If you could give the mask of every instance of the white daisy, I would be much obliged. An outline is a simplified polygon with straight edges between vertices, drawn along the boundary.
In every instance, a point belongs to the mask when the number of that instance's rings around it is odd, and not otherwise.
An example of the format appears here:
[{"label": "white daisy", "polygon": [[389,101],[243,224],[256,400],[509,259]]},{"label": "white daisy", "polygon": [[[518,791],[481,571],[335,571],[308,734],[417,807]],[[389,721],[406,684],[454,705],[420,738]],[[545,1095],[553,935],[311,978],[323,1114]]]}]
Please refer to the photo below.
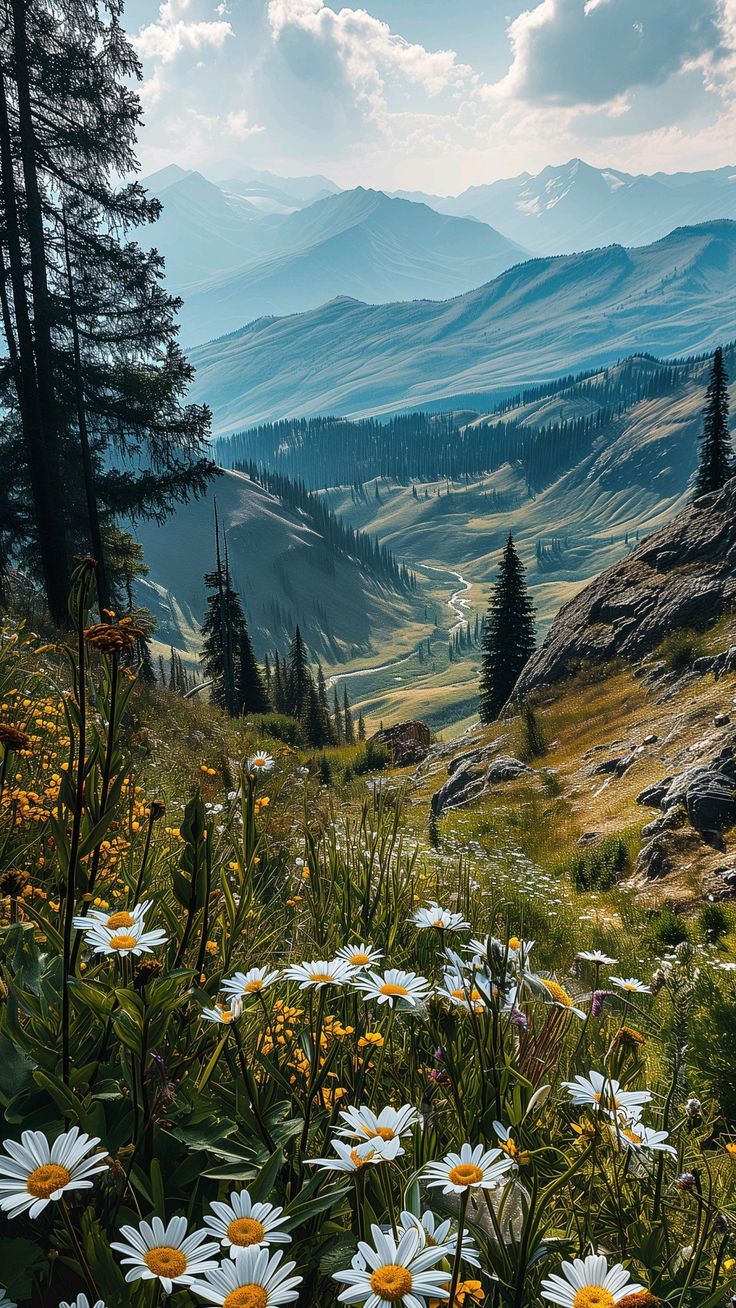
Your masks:
[{"label": "white daisy", "polygon": [[427,998],[431,989],[430,984],[426,979],[412,972],[391,968],[381,974],[372,971],[366,976],[355,977],[353,983],[356,988],[364,992],[367,999],[375,999],[379,1004],[388,1003],[393,1006],[401,1002],[413,1007]]},{"label": "white daisy", "polygon": [[463,917],[462,913],[443,908],[435,901],[431,901],[428,905],[417,910],[411,920],[415,926],[421,929],[433,928],[445,930],[467,930],[471,926]]},{"label": "white daisy", "polygon": [[[403,1230],[417,1229],[425,1245],[432,1247],[445,1246],[449,1260],[454,1259],[457,1246],[457,1230],[453,1230],[451,1218],[439,1220],[430,1209],[418,1216],[405,1210],[400,1215],[400,1225]],[[464,1231],[462,1239],[462,1259],[471,1266],[481,1267],[480,1254],[469,1231]]]},{"label": "white daisy", "polygon": [[452,1274],[436,1267],[448,1254],[445,1246],[427,1246],[416,1229],[404,1231],[397,1243],[391,1234],[383,1232],[379,1226],[372,1225],[373,1247],[361,1240],[358,1247],[364,1266],[356,1266],[357,1258],[352,1268],[334,1273],[332,1278],[347,1287],[338,1296],[338,1302],[353,1304],[365,1304],[367,1308],[426,1308],[429,1299],[445,1297]]},{"label": "white daisy", "polygon": [[579,951],[577,957],[579,960],[593,963],[598,966],[609,966],[614,965],[618,961],[599,950],[591,950],[589,951]]},{"label": "white daisy", "polygon": [[231,1024],[239,1019],[242,1014],[243,1008],[242,1000],[233,997],[228,1007],[217,1002],[213,1008],[203,1007],[201,1011],[202,1018],[213,1023],[224,1024]]},{"label": "white daisy", "polygon": [[646,994],[651,994],[651,987],[647,984],[636,978],[624,978],[611,975],[609,979],[612,984],[625,991],[633,993]]},{"label": "white daisy", "polygon": [[553,1275],[541,1282],[541,1296],[562,1308],[612,1308],[623,1296],[641,1292],[645,1287],[630,1281],[628,1272],[619,1264],[613,1265],[609,1270],[606,1258],[602,1255],[590,1254],[584,1260],[575,1258],[574,1262],[563,1262],[561,1268],[563,1276]]},{"label": "white daisy", "polygon": [[638,1117],[644,1104],[651,1100],[651,1092],[647,1090],[633,1091],[623,1090],[615,1078],[608,1077],[592,1069],[587,1077],[578,1074],[572,1082],[562,1082],[563,1087],[568,1089],[571,1098],[575,1104],[591,1106],[600,1110],[606,1110],[624,1114],[628,1117]]},{"label": "white daisy", "polygon": [[243,999],[250,995],[259,993],[273,984],[279,978],[279,971],[274,969],[270,970],[264,967],[252,967],[246,972],[238,971],[230,978],[223,981],[220,989],[224,995]]},{"label": "white daisy", "polygon": [[130,908],[118,908],[111,911],[95,909],[90,909],[86,916],[79,915],[73,918],[73,926],[87,934],[95,925],[100,925],[112,931],[122,931],[132,929],[143,930],[146,914],[151,907],[152,901],[146,900]]},{"label": "white daisy", "polygon": [[375,1165],[392,1160],[404,1153],[398,1137],[385,1141],[380,1137],[376,1137],[362,1143],[352,1144],[335,1137],[330,1142],[337,1156],[310,1159],[304,1160],[310,1165],[341,1172],[354,1173],[366,1165]]},{"label": "white daisy", "polygon": [[192,1291],[208,1303],[223,1308],[272,1308],[296,1300],[303,1277],[291,1275],[296,1265],[293,1261],[282,1264],[280,1251],[270,1255],[268,1248],[253,1247],[237,1249],[234,1260],[227,1260],[218,1267],[206,1273],[206,1280],[193,1282]]},{"label": "white daisy", "polygon": [[485,997],[479,988],[471,982],[471,980],[458,973],[445,973],[442,983],[437,990],[437,995],[448,1000],[455,1006],[463,1008],[468,1011],[479,1012],[483,1011],[487,1005]]},{"label": "white daisy", "polygon": [[442,1187],[444,1194],[461,1194],[472,1188],[493,1189],[514,1167],[513,1161],[498,1148],[487,1150],[480,1143],[473,1148],[469,1143],[463,1143],[459,1153],[450,1152],[440,1161],[433,1161],[425,1164],[424,1173],[429,1187]]},{"label": "white daisy", "polygon": [[235,1258],[239,1248],[247,1248],[264,1245],[291,1243],[291,1235],[279,1229],[288,1219],[281,1216],[283,1209],[266,1202],[252,1202],[248,1191],[232,1192],[227,1203],[214,1201],[210,1205],[213,1216],[205,1216],[204,1223],[209,1229],[209,1233],[218,1239],[224,1248],[229,1248],[231,1258]]},{"label": "white daisy", "polygon": [[4,1141],[4,1147],[8,1156],[0,1156],[0,1209],[13,1217],[26,1212],[34,1220],[51,1201],[58,1201],[66,1191],[92,1187],[93,1176],[108,1168],[105,1151],[92,1152],[100,1142],[98,1137],[91,1137],[74,1126],[69,1131],[59,1135],[51,1145],[43,1131],[23,1131],[20,1143],[9,1139]]},{"label": "white daisy", "polygon": [[168,942],[166,933],[160,929],[146,931],[141,924],[119,929],[108,928],[99,923],[94,923],[90,930],[85,933],[86,943],[92,948],[93,952],[108,955],[115,955],[121,958],[149,953],[155,948]]},{"label": "white daisy", "polygon": [[219,1254],[218,1244],[208,1240],[209,1232],[200,1229],[187,1236],[187,1221],[183,1216],[173,1217],[167,1225],[156,1215],[150,1222],[141,1221],[137,1228],[126,1224],[120,1230],[125,1242],[111,1242],[111,1248],[122,1254],[121,1263],[129,1268],[125,1275],[126,1282],[158,1279],[167,1295],[172,1293],[174,1284],[190,1286],[195,1277],[218,1266],[211,1256]]},{"label": "white daisy", "polygon": [[398,1110],[386,1106],[377,1115],[368,1105],[359,1108],[350,1107],[339,1114],[346,1125],[338,1128],[337,1134],[345,1138],[362,1140],[378,1138],[387,1141],[409,1134],[419,1118],[417,1111],[410,1105],[406,1104]]},{"label": "white daisy", "polygon": [[370,944],[359,942],[361,943],[345,945],[337,950],[336,957],[345,961],[355,970],[361,970],[366,967],[379,965],[384,955]]},{"label": "white daisy", "polygon": [[[85,1293],[80,1293],[73,1302],[63,1301],[59,1304],[59,1308],[90,1308],[89,1301]],[[9,1303],[4,1299],[0,1297],[0,1308],[15,1308],[15,1306]],[[102,1299],[99,1299],[91,1308],[107,1308]]]},{"label": "white daisy", "polygon": [[247,759],[246,768],[249,774],[256,774],[266,773],[273,769],[274,765],[274,761],[273,756],[264,751],[259,751]]},{"label": "white daisy", "polygon": [[677,1150],[668,1143],[668,1132],[652,1128],[635,1119],[631,1120],[613,1120],[610,1129],[614,1140],[621,1148],[635,1152],[665,1152],[677,1157]]},{"label": "white daisy", "polygon": [[299,964],[293,964],[286,968],[283,974],[286,979],[300,982],[300,990],[305,990],[311,988],[320,989],[324,986],[331,985],[341,986],[349,982],[354,977],[354,971],[343,959],[321,960]]}]

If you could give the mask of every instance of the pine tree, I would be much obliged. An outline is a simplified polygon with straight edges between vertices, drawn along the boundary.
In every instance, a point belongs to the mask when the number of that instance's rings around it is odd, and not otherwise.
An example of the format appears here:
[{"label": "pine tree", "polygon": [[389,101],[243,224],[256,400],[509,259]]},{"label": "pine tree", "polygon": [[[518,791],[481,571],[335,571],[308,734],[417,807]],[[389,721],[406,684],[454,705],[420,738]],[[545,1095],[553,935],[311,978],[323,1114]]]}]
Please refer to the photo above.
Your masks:
[{"label": "pine tree", "polygon": [[482,722],[489,723],[494,721],[509,698],[521,672],[535,648],[534,608],[526,585],[524,569],[510,533],[502,555],[498,577],[491,596],[483,634],[483,652],[480,685],[480,714]]},{"label": "pine tree", "polygon": [[344,741],[344,734],[342,716],[338,696],[337,687],[335,685],[333,695],[333,718],[335,738],[336,744],[341,745]]},{"label": "pine tree", "polygon": [[328,727],[324,720],[321,708],[318,691],[313,678],[310,674],[306,690],[302,722],[307,741],[312,746],[320,748],[328,743]]},{"label": "pine tree", "polygon": [[220,546],[220,534],[215,506],[216,569],[204,576],[205,585],[212,593],[208,596],[204,621],[201,628],[203,640],[200,658],[207,676],[212,682],[211,699],[231,717],[238,716],[240,708],[237,681],[236,656],[241,644],[242,633],[245,629],[245,621],[240,598],[232,587],[227,552],[223,561]]},{"label": "pine tree", "polygon": [[718,347],[714,353],[704,412],[703,433],[700,450],[700,463],[696,476],[694,495],[695,499],[718,489],[733,475],[734,469],[728,418],[729,408],[728,379],[724,364],[722,347]]},{"label": "pine tree", "polygon": [[267,651],[264,658],[263,680],[266,693],[270,701],[272,691],[272,671],[268,653]]},{"label": "pine tree", "polygon": [[318,663],[317,680],[317,691],[320,711],[326,743],[335,744],[335,732],[330,718],[326,684],[321,663]]},{"label": "pine tree", "polygon": [[120,183],[138,169],[134,150],[142,107],[130,84],[142,75],[136,54],[121,27],[119,1],[104,7],[96,0],[72,0],[60,7],[52,0],[12,0],[5,6],[0,64],[0,184],[4,219],[0,241],[0,304],[7,356],[0,359],[0,405],[3,445],[3,542],[38,565],[53,620],[65,623],[68,580],[75,551],[97,556],[100,603],[107,597],[107,534],[118,518],[165,517],[174,504],[202,491],[215,467],[204,454],[209,417],[206,407],[183,404],[192,371],[177,344],[176,302],[164,288],[160,255],[134,238],[137,229],[155,220],[161,208],[136,182]]},{"label": "pine tree", "polygon": [[362,742],[366,740],[366,730],[364,716],[361,709],[358,719],[358,740]]},{"label": "pine tree", "polygon": [[239,636],[236,683],[239,714],[254,713],[267,713],[270,709],[270,704],[261,673],[256,660],[247,625],[244,620]]},{"label": "pine tree", "polygon": [[273,686],[272,697],[275,712],[282,714],[286,713],[286,692],[284,684],[284,669],[277,650],[274,656]]},{"label": "pine tree", "polygon": [[346,744],[351,745],[355,743],[355,737],[354,724],[348,696],[347,686],[344,683],[343,694],[343,727],[345,740]]},{"label": "pine tree", "polygon": [[286,711],[298,720],[302,720],[307,706],[307,697],[311,680],[305,648],[299,625],[297,625],[293,639],[290,646],[286,667]]}]

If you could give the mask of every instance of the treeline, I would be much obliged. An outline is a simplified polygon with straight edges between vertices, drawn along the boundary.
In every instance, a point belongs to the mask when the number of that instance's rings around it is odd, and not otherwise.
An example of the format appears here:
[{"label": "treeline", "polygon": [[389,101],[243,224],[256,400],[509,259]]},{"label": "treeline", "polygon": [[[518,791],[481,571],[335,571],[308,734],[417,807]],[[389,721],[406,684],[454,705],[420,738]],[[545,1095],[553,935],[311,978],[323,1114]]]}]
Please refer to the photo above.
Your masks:
[{"label": "treeline", "polygon": [[302,514],[313,528],[324,540],[329,549],[355,560],[380,579],[401,590],[415,590],[417,585],[416,575],[404,564],[399,562],[388,548],[371,535],[355,529],[332,511],[320,497],[309,490],[303,480],[295,480],[281,473],[262,468],[250,462],[234,464],[238,470],[243,471],[254,481],[276,496],[287,507]]},{"label": "treeline", "polygon": [[[364,483],[381,477],[399,482],[461,480],[493,471],[506,462],[520,463],[531,490],[539,489],[585,454],[591,440],[606,424],[642,400],[669,393],[681,386],[704,360],[699,356],[664,364],[649,356],[638,356],[609,368],[568,376],[524,390],[505,400],[482,422],[463,426],[452,413],[408,412],[382,422],[373,418],[353,420],[332,416],[283,420],[257,426],[215,443],[216,459],[221,466],[269,469],[260,476],[279,474],[296,482],[307,491],[342,485],[351,486],[359,499]],[[503,418],[509,410],[569,392],[571,404],[585,398],[596,406],[589,415],[564,418],[564,404],[558,421],[523,425],[514,418]]]}]

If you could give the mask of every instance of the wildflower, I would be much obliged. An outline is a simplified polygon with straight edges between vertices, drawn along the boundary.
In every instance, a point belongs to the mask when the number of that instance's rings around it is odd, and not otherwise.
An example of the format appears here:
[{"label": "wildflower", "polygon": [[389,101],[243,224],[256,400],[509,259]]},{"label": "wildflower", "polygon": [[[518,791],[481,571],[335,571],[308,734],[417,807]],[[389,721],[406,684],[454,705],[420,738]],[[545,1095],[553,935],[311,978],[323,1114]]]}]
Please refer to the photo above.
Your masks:
[{"label": "wildflower", "polygon": [[628,1272],[619,1264],[614,1264],[609,1270],[606,1258],[602,1255],[590,1254],[584,1259],[575,1259],[573,1263],[563,1262],[561,1268],[563,1276],[553,1275],[541,1282],[541,1296],[562,1308],[613,1308],[625,1295],[639,1293],[644,1287],[629,1280]]},{"label": "wildflower", "polygon": [[615,965],[617,961],[615,958],[611,957],[599,950],[591,950],[589,951],[579,951],[576,956],[578,960],[591,962],[598,967]]},{"label": "wildflower", "polygon": [[634,1051],[645,1043],[645,1038],[639,1031],[634,1028],[622,1026],[616,1033],[613,1039],[613,1046],[627,1048]]},{"label": "wildflower", "polygon": [[39,1131],[23,1131],[20,1143],[9,1139],[4,1141],[5,1156],[0,1156],[0,1209],[13,1217],[26,1212],[34,1220],[51,1201],[58,1201],[66,1191],[92,1187],[93,1176],[107,1169],[106,1155],[104,1151],[92,1153],[100,1142],[98,1137],[90,1137],[75,1126],[63,1133],[50,1145],[45,1134]]},{"label": "wildflower", "polygon": [[445,973],[442,984],[436,992],[440,997],[448,998],[454,1006],[461,1007],[468,1011],[481,1012],[487,1007],[484,997],[479,989],[466,983],[463,977],[459,974]]},{"label": "wildflower", "polygon": [[221,988],[223,995],[244,998],[248,995],[259,993],[274,983],[278,978],[279,974],[278,970],[270,970],[264,967],[253,967],[246,973],[240,971],[235,973],[232,978],[222,982]]},{"label": "wildflower", "polygon": [[628,1294],[617,1301],[617,1308],[658,1308],[660,1300],[648,1290],[641,1290],[641,1291]]},{"label": "wildflower", "polygon": [[431,901],[428,906],[419,909],[411,919],[414,925],[421,929],[433,928],[453,931],[469,929],[470,924],[466,922],[461,913],[443,908],[435,901]]},{"label": "wildflower", "polygon": [[243,1006],[240,1000],[233,998],[229,1008],[218,1003],[212,1008],[202,1008],[201,1015],[205,1020],[215,1023],[228,1025],[238,1020],[242,1014]]},{"label": "wildflower", "polygon": [[367,1031],[358,1039],[358,1048],[381,1048],[384,1043],[384,1038],[381,1032],[377,1031]]},{"label": "wildflower", "polygon": [[361,943],[343,946],[337,950],[336,957],[345,961],[354,969],[361,970],[369,966],[379,964],[384,955],[375,949],[371,944]]},{"label": "wildflower", "polygon": [[440,1270],[437,1265],[447,1256],[447,1250],[444,1246],[430,1247],[423,1245],[419,1232],[415,1229],[404,1231],[397,1243],[391,1234],[383,1232],[378,1225],[371,1227],[373,1247],[364,1241],[358,1242],[359,1253],[353,1261],[352,1269],[335,1272],[332,1278],[348,1287],[338,1295],[338,1302],[370,1304],[374,1308],[427,1308],[428,1297],[445,1296],[451,1276],[449,1271]]},{"label": "wildflower", "polygon": [[160,1217],[154,1216],[150,1223],[141,1220],[137,1228],[126,1224],[120,1228],[125,1241],[111,1242],[111,1248],[122,1254],[121,1264],[129,1267],[125,1274],[126,1282],[158,1279],[167,1295],[172,1293],[174,1284],[189,1286],[197,1275],[215,1268],[217,1264],[211,1257],[218,1252],[218,1244],[208,1241],[208,1231],[198,1230],[187,1236],[187,1220],[180,1216],[172,1218],[166,1227]]},{"label": "wildflower", "polygon": [[300,990],[311,988],[320,989],[327,985],[345,985],[353,976],[353,970],[343,959],[337,959],[330,961],[322,960],[300,964],[293,964],[286,968],[283,975],[287,979],[300,982]]},{"label": "wildflower", "polygon": [[542,985],[549,995],[551,1002],[558,1007],[568,1010],[583,1020],[585,1016],[584,1012],[575,1006],[572,999],[562,986],[552,979],[548,979],[540,978]]},{"label": "wildflower", "polygon": [[222,1247],[229,1249],[230,1258],[235,1259],[239,1249],[274,1244],[286,1244],[291,1242],[291,1235],[279,1229],[287,1219],[281,1216],[284,1209],[265,1202],[253,1203],[248,1192],[244,1190],[240,1192],[234,1191],[230,1194],[228,1202],[212,1202],[211,1209],[215,1216],[205,1216],[204,1223],[209,1229],[209,1233],[219,1240]]},{"label": "wildflower", "polygon": [[110,656],[122,653],[126,653],[133,649],[136,639],[144,635],[142,630],[123,619],[118,623],[104,623],[92,625],[84,630],[84,641],[104,654]]},{"label": "wildflower", "polygon": [[395,969],[388,969],[382,974],[370,971],[367,976],[356,977],[353,982],[354,986],[364,992],[367,999],[374,999],[380,1004],[389,1003],[392,1007],[401,1002],[413,1007],[427,998],[430,990],[430,983],[424,978],[412,972]]},{"label": "wildflower", "polygon": [[378,1136],[357,1145],[351,1145],[338,1138],[332,1138],[331,1145],[338,1157],[325,1157],[305,1160],[308,1164],[335,1171],[355,1173],[367,1164],[376,1165],[386,1161],[392,1161],[404,1152],[398,1137],[385,1141]]},{"label": "wildflower", "polygon": [[595,1018],[599,1017],[602,1010],[605,998],[613,992],[601,990],[596,990],[593,995],[591,1006],[591,1016]]},{"label": "wildflower", "polygon": [[0,897],[18,898],[23,895],[30,882],[29,873],[22,869],[10,868],[0,874]]},{"label": "wildflower", "polygon": [[271,755],[263,751],[261,751],[248,758],[246,764],[246,769],[249,774],[257,774],[269,772],[274,768],[274,760]]},{"label": "wildflower", "polygon": [[[71,1303],[64,1301],[59,1304],[59,1308],[90,1308],[89,1301],[85,1293],[80,1293],[75,1300]],[[8,1303],[8,1301],[0,1297],[0,1308],[15,1308],[14,1305]],[[107,1308],[102,1299],[99,1299],[91,1308]]]},{"label": "wildflower", "polygon": [[618,988],[631,993],[648,994],[652,993],[651,986],[636,978],[624,978],[611,975],[610,982]]},{"label": "wildflower", "polygon": [[73,917],[73,924],[77,929],[87,933],[91,932],[96,926],[102,926],[111,931],[122,931],[132,929],[143,930],[145,917],[151,905],[151,900],[146,900],[130,909],[115,909],[112,913],[91,908],[86,916],[81,915]]},{"label": "wildflower", "polygon": [[400,1138],[409,1133],[419,1119],[416,1110],[407,1104],[398,1110],[386,1106],[377,1115],[368,1105],[358,1108],[352,1107],[341,1111],[339,1115],[347,1125],[338,1128],[337,1134],[345,1138],[372,1139],[377,1137],[385,1141]]},{"label": "wildflower", "polygon": [[[0,1308],[17,1308],[16,1303],[8,1298],[7,1293],[4,1288],[0,1287]],[[94,1308],[105,1308],[105,1305],[100,1301]],[[74,1308],[74,1305],[65,1305],[61,1304],[59,1308]],[[80,1308],[88,1308],[88,1305],[80,1305]]]},{"label": "wildflower", "polygon": [[6,753],[12,752],[19,753],[32,750],[32,742],[29,735],[7,722],[0,722],[0,742]]},{"label": "wildflower", "polygon": [[163,974],[164,968],[163,964],[159,960],[153,959],[144,959],[137,967],[134,974],[134,986],[136,990],[140,990],[144,989],[146,985]]},{"label": "wildflower", "polygon": [[676,1151],[674,1147],[667,1143],[668,1135],[667,1131],[658,1131],[645,1125],[637,1120],[630,1122],[624,1120],[611,1123],[611,1132],[614,1139],[622,1148],[637,1152],[666,1152],[676,1157]]},{"label": "wildflower", "polygon": [[270,1254],[268,1248],[253,1247],[237,1249],[234,1258],[205,1273],[206,1280],[193,1282],[191,1290],[209,1303],[224,1308],[272,1308],[298,1299],[298,1288],[302,1282],[302,1276],[291,1276],[296,1265],[293,1261],[281,1264],[282,1252]]},{"label": "wildflower", "polygon": [[[438,1219],[430,1209],[418,1215],[403,1210],[400,1216],[400,1225],[403,1230],[417,1229],[425,1245],[432,1247],[445,1245],[449,1259],[454,1257],[457,1246],[457,1231],[453,1231],[451,1219]],[[464,1230],[462,1240],[462,1259],[472,1266],[480,1266],[480,1256],[472,1237],[468,1232]]]},{"label": "wildflower", "polygon": [[528,1152],[519,1148],[509,1128],[505,1127],[500,1121],[494,1121],[493,1126],[499,1141],[500,1148],[511,1160],[519,1166],[522,1166],[528,1163],[530,1156]]},{"label": "wildflower", "polygon": [[592,1106],[601,1109],[625,1113],[629,1116],[637,1116],[643,1105],[651,1100],[651,1092],[647,1090],[635,1091],[623,1090],[615,1078],[605,1076],[599,1072],[591,1070],[587,1078],[577,1074],[574,1081],[561,1083],[567,1089],[574,1103]]},{"label": "wildflower", "polygon": [[441,1186],[445,1194],[461,1194],[472,1188],[494,1189],[514,1166],[510,1158],[506,1157],[500,1149],[485,1150],[481,1143],[472,1148],[468,1143],[464,1143],[459,1153],[450,1152],[440,1161],[427,1162],[423,1173],[429,1178],[428,1187]]},{"label": "wildflower", "polygon": [[91,947],[93,952],[108,955],[116,955],[123,958],[130,954],[134,956],[151,952],[153,948],[167,943],[166,933],[159,929],[145,931],[142,926],[137,925],[120,929],[112,929],[97,922],[85,933],[86,941]]},{"label": "wildflower", "polygon": [[681,1191],[688,1192],[696,1187],[696,1179],[693,1173],[689,1172],[685,1172],[676,1178],[674,1183],[676,1188]]},{"label": "wildflower", "polygon": [[702,1114],[702,1105],[700,1100],[694,1097],[687,1100],[685,1107],[685,1113],[687,1117],[691,1122],[696,1123],[700,1121]]},{"label": "wildflower", "polygon": [[736,1143],[729,1142],[725,1144],[725,1150],[735,1163],[736,1161]]}]

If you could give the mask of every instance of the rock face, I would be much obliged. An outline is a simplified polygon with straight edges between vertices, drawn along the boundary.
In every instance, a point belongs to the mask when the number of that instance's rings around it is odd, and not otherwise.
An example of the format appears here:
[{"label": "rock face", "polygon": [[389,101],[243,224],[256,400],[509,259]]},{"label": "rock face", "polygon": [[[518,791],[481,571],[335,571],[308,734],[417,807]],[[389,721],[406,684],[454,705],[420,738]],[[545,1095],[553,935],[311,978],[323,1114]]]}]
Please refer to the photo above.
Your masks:
[{"label": "rock face", "polygon": [[[712,762],[703,766],[694,767],[649,786],[637,796],[637,803],[662,810],[665,816],[684,810],[693,828],[704,836],[723,831],[736,823],[736,763],[733,746],[726,746]],[[657,830],[663,831],[661,819]]]},{"label": "rock face", "polygon": [[556,682],[584,662],[607,662],[617,658],[637,658],[655,646],[673,629],[707,624],[736,603],[736,478],[732,478],[722,489],[698,500],[671,522],[645,539],[627,558],[607,570],[560,609],[543,644],[525,668],[514,691],[514,697],[524,696],[539,686]]},{"label": "rock face", "polygon": [[425,759],[430,749],[431,735],[429,727],[421,721],[407,721],[380,730],[370,739],[386,744],[390,752],[392,765],[399,766],[417,764]]},{"label": "rock face", "polygon": [[432,795],[431,810],[435,817],[447,809],[460,807],[488,791],[493,785],[517,778],[532,771],[527,765],[515,757],[504,755],[493,758],[485,768],[478,765],[483,759],[482,751],[472,751],[460,765],[453,768],[451,763],[449,779]]}]

